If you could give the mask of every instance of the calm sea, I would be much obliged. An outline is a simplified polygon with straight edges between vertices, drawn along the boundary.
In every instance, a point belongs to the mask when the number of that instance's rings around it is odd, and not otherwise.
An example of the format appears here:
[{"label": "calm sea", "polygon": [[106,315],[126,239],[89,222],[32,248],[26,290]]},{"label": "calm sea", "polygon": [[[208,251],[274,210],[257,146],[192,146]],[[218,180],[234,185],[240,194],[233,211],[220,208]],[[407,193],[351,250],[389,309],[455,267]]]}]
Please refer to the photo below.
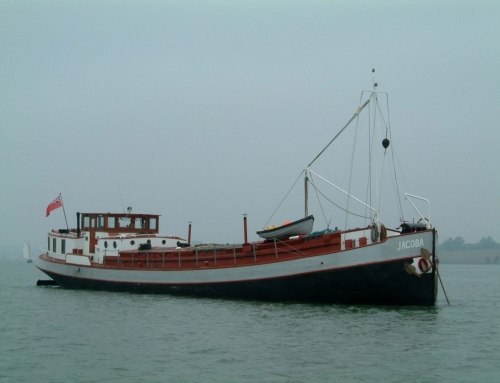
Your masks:
[{"label": "calm sea", "polygon": [[449,307],[440,289],[438,304],[432,308],[291,304],[202,299],[104,292],[72,291],[54,287],[36,287],[36,279],[48,279],[32,265],[20,260],[0,260],[0,382],[299,382],[500,382],[500,266],[441,265],[441,276],[451,302]]}]

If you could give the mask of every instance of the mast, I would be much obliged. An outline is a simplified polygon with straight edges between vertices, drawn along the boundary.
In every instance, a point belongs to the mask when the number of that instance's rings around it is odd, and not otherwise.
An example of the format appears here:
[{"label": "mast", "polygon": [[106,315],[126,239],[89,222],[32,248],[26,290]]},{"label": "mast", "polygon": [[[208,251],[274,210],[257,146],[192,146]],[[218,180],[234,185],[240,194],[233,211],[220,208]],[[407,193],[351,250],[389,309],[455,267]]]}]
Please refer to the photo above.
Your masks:
[{"label": "mast", "polygon": [[62,193],[60,193],[59,198],[60,196],[62,207],[63,207],[63,211],[65,219],[66,225],[68,232],[69,234],[69,227],[68,225],[66,216],[65,211],[64,204],[62,198]]},{"label": "mast", "polygon": [[[318,175],[309,169],[312,165],[326,150],[344,131],[360,114],[363,109],[372,101],[374,101],[374,105],[373,134],[375,131],[375,124],[377,116],[378,101],[377,90],[378,84],[375,79],[375,67],[372,70],[373,75],[372,79],[373,83],[373,90],[367,100],[363,104],[359,106],[355,113],[337,134],[309,164],[305,170],[305,183],[304,187],[305,193],[305,216],[308,216],[308,177],[307,172]],[[380,219],[379,215],[380,207],[380,193],[378,185],[379,184],[377,166],[372,161],[375,157],[376,159],[374,141],[375,136],[374,133],[369,144],[370,151],[369,156],[369,179],[368,181],[370,193],[370,203],[371,205],[372,185],[372,180],[375,179],[375,189],[376,209],[362,202],[345,191],[332,184],[331,185],[335,187],[350,197],[361,203],[370,209],[373,213],[373,223],[380,229]],[[385,148],[389,145],[388,139],[387,142]],[[374,177],[371,176],[374,172]],[[364,92],[363,90],[362,97]]]},{"label": "mast", "polygon": [[[378,168],[377,164],[373,165],[373,160],[377,158],[375,154],[377,147],[374,142],[375,136],[375,128],[377,112],[378,100],[376,89],[378,85],[375,79],[375,68],[372,69],[373,77],[373,90],[372,94],[370,98],[374,98],[374,105],[373,128],[372,149],[370,150],[371,154],[370,165],[372,168],[374,165],[375,178],[375,190],[376,206],[376,210],[374,220],[376,226],[380,231],[380,219],[379,215],[380,209],[380,194],[379,189]],[[370,168],[370,173],[372,170]]]},{"label": "mast", "polygon": [[305,191],[305,217],[309,216],[308,215],[308,179],[307,172],[305,172],[305,180],[304,178],[305,185],[304,183]]}]

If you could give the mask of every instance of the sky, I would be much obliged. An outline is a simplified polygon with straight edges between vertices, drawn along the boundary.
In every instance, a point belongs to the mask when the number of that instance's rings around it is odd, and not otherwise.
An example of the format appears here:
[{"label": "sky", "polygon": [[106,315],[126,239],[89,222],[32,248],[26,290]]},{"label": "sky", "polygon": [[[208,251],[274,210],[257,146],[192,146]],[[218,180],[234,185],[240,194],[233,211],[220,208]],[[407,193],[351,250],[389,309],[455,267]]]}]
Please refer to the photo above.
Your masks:
[{"label": "sky", "polygon": [[[193,240],[209,243],[238,243],[243,241],[243,214],[247,214],[249,240],[257,240],[255,232],[265,226],[304,216],[302,179],[274,216],[275,211],[304,168],[342,128],[359,106],[361,91],[372,89],[374,67],[378,91],[388,93],[392,140],[402,172],[401,190],[430,200],[432,225],[438,229],[440,241],[461,235],[470,244],[488,236],[500,243],[500,115],[498,108],[500,85],[500,1],[238,1],[40,1],[2,0],[0,8],[0,247],[20,248],[26,239],[35,247],[45,245],[48,230],[66,227],[64,211],[70,227],[76,227],[76,212],[120,212],[130,205],[135,213],[161,214],[160,232],[187,237],[189,221],[193,224]],[[336,157],[320,166],[330,181],[345,184],[339,169],[350,169],[352,144],[345,143],[324,153]],[[325,214],[315,209],[315,230],[345,225],[345,216],[335,211]],[[388,227],[398,227],[400,215],[382,213],[391,201],[381,203],[381,220]],[[46,206],[62,192],[65,210],[59,209],[45,218]],[[365,177],[364,170],[353,174]]]}]

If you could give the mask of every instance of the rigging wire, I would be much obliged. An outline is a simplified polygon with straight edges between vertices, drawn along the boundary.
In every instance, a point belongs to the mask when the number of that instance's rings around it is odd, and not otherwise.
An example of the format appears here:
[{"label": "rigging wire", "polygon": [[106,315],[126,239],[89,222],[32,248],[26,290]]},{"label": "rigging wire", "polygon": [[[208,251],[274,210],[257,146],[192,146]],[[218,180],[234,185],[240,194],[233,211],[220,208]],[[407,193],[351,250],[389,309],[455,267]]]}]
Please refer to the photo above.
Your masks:
[{"label": "rigging wire", "polygon": [[[354,165],[354,161],[357,142],[358,135],[359,131],[359,115],[358,113],[356,120],[356,125],[352,151],[351,156],[351,157],[348,186],[347,206],[345,211],[348,212],[349,208],[351,190],[352,182],[352,177]],[[348,215],[346,213],[345,226],[345,230],[347,230],[348,219]],[[367,102],[365,102],[366,106]]]},{"label": "rigging wire", "polygon": [[296,184],[301,177],[305,170],[302,170],[301,172],[292,186],[287,193],[278,206],[273,213],[269,219],[263,227],[263,229],[265,228],[276,213],[282,204],[288,196],[293,188],[294,188]]},{"label": "rigging wire", "polygon": [[[385,148],[382,158],[382,165],[380,177],[378,180],[380,180],[380,185],[377,184],[378,189],[376,195],[378,199],[377,202],[377,209],[380,213],[381,207],[380,209],[380,204],[382,192],[383,177],[385,168],[386,150]],[[382,138],[384,135],[384,127],[385,129],[385,134],[387,137],[387,125],[384,116],[384,114],[381,108],[380,103],[377,96],[376,108],[378,111],[377,120],[379,124],[381,132]],[[373,131],[373,144],[377,148],[379,147],[375,140],[377,136],[375,134],[376,127],[374,122]],[[380,220],[380,217],[377,218]]]},{"label": "rigging wire", "polygon": [[315,185],[313,179],[312,175],[310,172],[309,174],[310,177],[309,177],[311,185],[314,187],[318,201],[319,204],[327,226],[328,229],[329,225],[329,224],[326,217],[323,207],[321,203],[321,201],[318,194],[318,190]]},{"label": "rigging wire", "polygon": [[[398,203],[397,204],[398,213],[400,218],[400,220],[403,214],[401,200],[399,194],[399,190],[397,185],[396,170],[394,164],[394,159],[392,155],[390,156],[392,157],[388,157],[390,175],[391,183],[393,190],[394,194],[396,197]],[[392,165],[391,162],[391,158],[392,160]],[[391,152],[392,154],[392,150],[391,148]]]},{"label": "rigging wire", "polygon": [[332,201],[324,194],[313,184],[312,186],[316,189],[318,193],[322,195],[326,200],[338,208],[344,211],[349,214],[359,217],[363,218],[370,219],[370,217],[365,216],[351,212],[342,207],[338,205]]},{"label": "rigging wire", "polygon": [[[372,111],[370,106],[368,109],[368,150],[369,156],[368,178],[366,194],[366,199],[371,207],[373,196],[372,191],[374,187],[373,182],[373,172],[374,162],[373,155],[376,151],[375,143],[377,126],[378,121],[382,130],[385,128],[385,137],[392,141],[392,132],[390,124],[390,116],[389,99],[388,94],[384,92],[362,91],[359,102],[360,106],[348,122],[311,162],[306,169],[302,170],[294,183],[264,226],[266,227],[284,202],[304,172],[308,175],[307,170],[356,118],[356,124],[350,164],[348,175],[348,187],[347,206],[344,208],[336,204],[323,194],[314,183],[312,175],[310,173],[310,180],[306,181],[314,187],[319,204],[324,218],[327,225],[329,225],[325,210],[319,197],[318,193],[335,206],[346,212],[345,225],[345,229],[347,229],[349,215],[352,215],[367,219],[373,220],[373,211],[365,206],[365,216],[349,211],[350,203],[350,196],[352,187],[353,179],[355,156],[357,146],[360,132],[360,113],[374,97],[375,104]],[[390,176],[397,199],[397,207],[402,220],[404,219],[401,198],[399,191],[399,183],[396,168],[396,161],[401,169],[402,176],[408,189],[408,185],[402,169],[401,163],[393,145],[391,145],[391,153],[389,157],[385,149],[382,162],[381,179],[384,176],[386,159],[389,165]],[[385,117],[378,99],[378,93],[386,95],[387,113],[387,120]],[[378,199],[377,204],[380,205],[380,198],[382,191],[382,183],[374,185],[377,191]],[[370,93],[370,97],[361,105],[363,98],[366,93]],[[381,208],[377,205],[377,211]],[[332,219],[334,214],[332,211]]]},{"label": "rigging wire", "polygon": [[[368,201],[370,196],[371,184],[371,157],[372,159],[371,150],[371,128],[370,124],[371,120],[371,106],[368,110],[368,150],[369,154],[368,159],[369,163],[368,164],[368,178],[366,186],[366,190],[365,201]],[[370,215],[371,218],[372,213],[373,212],[367,208],[369,207],[365,206],[365,215]],[[371,206],[371,202],[370,200],[370,204]]]},{"label": "rigging wire", "polygon": [[326,146],[311,162],[307,167],[309,168],[322,154],[337,138],[349,125],[354,119],[358,117],[360,113],[370,101],[370,97],[361,107],[359,107],[351,118],[347,123],[337,134]]},{"label": "rigging wire", "polygon": [[[387,137],[388,125],[385,120],[384,116],[379,103],[377,102],[376,104],[380,113],[379,115],[382,123],[383,123],[383,125],[386,129],[386,135]],[[388,115],[389,125],[390,123],[390,119]],[[388,94],[387,96],[387,104],[388,102]]]},{"label": "rigging wire", "polygon": [[[371,108],[369,109],[368,130],[369,134],[368,139],[369,163],[368,172],[369,172],[368,179],[368,186],[367,184],[368,190],[367,201],[369,201],[369,205],[372,206],[372,185],[373,181],[372,174],[372,170],[373,148],[373,144],[374,130],[376,118],[376,105],[379,100],[375,99],[374,111],[373,120],[373,125],[371,125],[372,119],[371,112]],[[370,216],[373,220],[372,211],[370,210]]]},{"label": "rigging wire", "polygon": [[[384,170],[385,170],[386,156],[386,151],[384,151],[383,159],[382,162],[382,166],[380,179],[383,180]],[[380,196],[382,192],[382,181],[379,186],[379,193],[378,195]],[[380,211],[380,207],[379,205],[379,209]],[[380,197],[379,198],[380,200]]]},{"label": "rigging wire", "polygon": [[[401,197],[399,189],[399,184],[397,176],[396,167],[395,154],[399,165],[407,190],[409,189],[403,170],[395,149],[394,145],[391,145],[391,154],[393,166],[394,174],[394,181],[396,189],[396,193],[398,202],[398,207],[400,211],[400,219],[404,222],[404,213],[402,205]],[[387,109],[389,125],[389,136],[392,143],[393,141],[392,134],[392,130],[390,124],[390,118],[389,97],[387,93]]]}]

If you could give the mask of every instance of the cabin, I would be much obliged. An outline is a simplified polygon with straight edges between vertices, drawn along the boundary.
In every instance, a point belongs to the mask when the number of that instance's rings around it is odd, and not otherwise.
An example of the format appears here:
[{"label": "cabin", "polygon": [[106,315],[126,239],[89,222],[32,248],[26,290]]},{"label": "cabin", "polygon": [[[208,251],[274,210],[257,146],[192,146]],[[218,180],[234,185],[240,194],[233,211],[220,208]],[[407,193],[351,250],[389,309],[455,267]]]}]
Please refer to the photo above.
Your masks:
[{"label": "cabin", "polygon": [[[181,244],[185,244],[186,240],[182,237],[159,234],[159,215],[145,214],[101,213],[77,213],[77,228],[53,230],[48,233],[47,252],[54,258],[68,262],[68,258],[88,264],[92,262],[103,264],[106,256],[117,256],[121,250],[137,250],[155,247],[175,248]],[[88,261],[81,259],[83,255]],[[76,258],[73,256],[81,256]]]}]

